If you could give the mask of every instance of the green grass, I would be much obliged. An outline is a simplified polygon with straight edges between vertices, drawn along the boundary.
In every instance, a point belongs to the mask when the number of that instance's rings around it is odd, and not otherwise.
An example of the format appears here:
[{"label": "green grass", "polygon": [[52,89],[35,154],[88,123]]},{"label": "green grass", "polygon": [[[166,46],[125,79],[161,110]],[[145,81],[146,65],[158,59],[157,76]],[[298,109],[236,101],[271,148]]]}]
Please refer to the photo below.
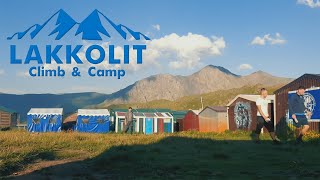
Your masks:
[{"label": "green grass", "polygon": [[[157,109],[162,108],[166,108],[174,110],[180,110],[197,109],[201,108],[201,104],[200,99],[202,96],[203,100],[204,106],[224,106],[239,94],[258,94],[260,89],[264,86],[261,85],[254,86],[245,86],[241,88],[237,88],[228,90],[223,90],[197,95],[186,96],[173,101],[167,100],[156,100],[144,103],[115,104],[107,106],[106,107],[103,103],[97,106],[98,108],[104,107],[111,108],[125,108],[129,107],[140,108],[153,108]],[[283,85],[276,85],[278,86],[266,87],[271,95],[276,89],[278,89]]]},{"label": "green grass", "polygon": [[262,178],[277,179],[301,178],[306,177],[315,178],[320,176],[320,158],[319,153],[320,135],[315,133],[309,133],[305,138],[306,143],[302,146],[297,146],[290,142],[277,146],[272,144],[267,134],[262,136],[263,144],[254,144],[251,139],[250,132],[201,133],[197,132],[183,132],[171,134],[160,134],[150,135],[136,134],[132,135],[122,134],[97,134],[75,133],[52,133],[34,134],[23,131],[0,131],[0,176],[6,176],[18,171],[28,169],[30,164],[43,161],[62,160],[74,160],[74,161],[33,172],[21,178],[42,177],[60,178],[68,176],[77,179],[85,178],[120,179],[134,178],[141,179],[166,179],[170,178],[185,179],[258,179]]}]

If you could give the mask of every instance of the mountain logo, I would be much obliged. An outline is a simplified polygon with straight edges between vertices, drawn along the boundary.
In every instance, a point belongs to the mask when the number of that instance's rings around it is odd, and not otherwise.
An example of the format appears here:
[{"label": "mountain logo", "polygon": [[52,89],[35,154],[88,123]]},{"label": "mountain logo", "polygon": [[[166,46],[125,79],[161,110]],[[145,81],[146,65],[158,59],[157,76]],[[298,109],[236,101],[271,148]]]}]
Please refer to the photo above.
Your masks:
[{"label": "mountain logo", "polygon": [[[47,36],[55,36],[55,40],[59,40],[67,34],[73,28],[77,28],[74,35],[77,36],[81,34],[83,40],[102,40],[102,36],[106,36],[111,38],[110,31],[115,30],[116,34],[119,34],[122,38],[126,40],[130,37],[132,37],[136,40],[140,40],[144,39],[146,40],[150,40],[150,38],[140,32],[134,31],[128,27],[124,25],[120,24],[116,24],[112,21],[106,16],[98,10],[96,9],[87,17],[83,21],[79,23],[75,21],[72,17],[67,14],[64,10],[61,9],[55,13],[46,21],[42,24],[35,24],[30,27],[24,31],[15,33],[11,36],[6,39],[11,40],[15,38],[19,39],[19,40],[24,38],[28,36],[33,39],[52,21],[56,18],[55,27]],[[105,20],[106,23],[103,24],[101,20]]]}]

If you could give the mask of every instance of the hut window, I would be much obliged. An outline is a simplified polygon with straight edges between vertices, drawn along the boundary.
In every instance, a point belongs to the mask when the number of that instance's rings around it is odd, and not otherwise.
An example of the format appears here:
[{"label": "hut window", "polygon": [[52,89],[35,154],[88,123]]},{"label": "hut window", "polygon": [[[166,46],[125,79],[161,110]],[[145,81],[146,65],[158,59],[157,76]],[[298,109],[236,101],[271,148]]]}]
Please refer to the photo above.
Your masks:
[{"label": "hut window", "polygon": [[85,124],[89,124],[89,119],[85,118],[86,119],[82,119],[82,123]]},{"label": "hut window", "polygon": [[40,124],[40,118],[33,118],[32,121],[33,124]]}]

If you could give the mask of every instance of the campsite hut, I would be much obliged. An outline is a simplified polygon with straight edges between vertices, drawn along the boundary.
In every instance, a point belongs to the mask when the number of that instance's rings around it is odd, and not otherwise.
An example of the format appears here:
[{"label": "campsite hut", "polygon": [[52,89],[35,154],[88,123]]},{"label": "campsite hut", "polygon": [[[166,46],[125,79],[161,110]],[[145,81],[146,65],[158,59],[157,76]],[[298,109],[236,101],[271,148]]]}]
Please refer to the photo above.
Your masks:
[{"label": "campsite hut", "polygon": [[229,124],[227,118],[227,108],[223,106],[208,106],[202,110],[199,114],[199,118],[198,116],[199,122],[199,131],[202,132],[222,132],[228,129],[229,126],[227,125]]},{"label": "campsite hut", "polygon": [[173,117],[174,123],[174,132],[183,131],[183,119],[185,116],[187,112],[188,111],[172,111],[171,113]]},{"label": "campsite hut", "polygon": [[189,110],[186,114],[183,120],[182,119],[182,123],[183,131],[191,131],[191,130],[195,131],[199,131],[199,115],[200,111],[198,110]]},{"label": "campsite hut", "polygon": [[[304,86],[309,89],[313,88],[314,87],[320,87],[320,74],[305,74],[291,82],[275,91],[274,93],[275,95],[275,99],[276,109],[275,113],[277,125],[277,130],[278,128],[282,129],[287,127],[282,127],[287,125],[287,115],[286,117],[288,110],[288,95],[289,91],[293,91],[297,90],[300,85]],[[314,131],[318,131],[319,133],[319,122],[318,122],[311,120],[310,122],[309,120],[310,129]]]},{"label": "campsite hut", "polygon": [[157,117],[156,116],[157,126],[157,132],[160,133],[170,133],[174,132],[173,130],[174,126],[174,122],[173,117],[169,112],[165,113],[162,113],[159,112],[155,113]]},{"label": "campsite hut", "polygon": [[76,128],[77,131],[81,132],[100,133],[105,133],[109,132],[110,120],[110,114],[108,110],[109,109],[79,109],[78,112]]},{"label": "campsite hut", "polygon": [[128,113],[124,111],[126,110],[120,111],[116,111],[118,110],[114,111],[115,125],[115,132],[122,132],[124,130],[125,126],[124,124],[125,124],[126,113]]},{"label": "campsite hut", "polygon": [[0,127],[13,127],[17,125],[19,117],[18,113],[14,110],[1,106],[0,107]]},{"label": "campsite hut", "polygon": [[60,132],[61,130],[62,119],[63,109],[61,108],[31,108],[29,112],[27,114],[27,128],[29,132]]},{"label": "campsite hut", "polygon": [[72,113],[63,120],[62,129],[64,130],[71,131],[75,130],[77,119],[77,115],[78,117],[77,113]]},{"label": "campsite hut", "polygon": [[133,115],[134,119],[134,123],[133,128],[134,126],[134,132],[140,133],[138,132],[142,133],[146,130],[144,130],[145,118],[146,118],[144,114],[145,113],[139,112],[134,112]]},{"label": "campsite hut", "polygon": [[[256,104],[256,100],[261,96],[259,95],[247,95],[241,94],[237,96],[227,104],[227,111],[229,126],[229,130],[233,131],[236,130],[254,130],[256,126],[257,110]],[[269,112],[271,112],[270,117],[273,117],[274,115],[273,111],[274,107],[274,95],[270,95],[266,98],[270,101],[269,108]]]}]

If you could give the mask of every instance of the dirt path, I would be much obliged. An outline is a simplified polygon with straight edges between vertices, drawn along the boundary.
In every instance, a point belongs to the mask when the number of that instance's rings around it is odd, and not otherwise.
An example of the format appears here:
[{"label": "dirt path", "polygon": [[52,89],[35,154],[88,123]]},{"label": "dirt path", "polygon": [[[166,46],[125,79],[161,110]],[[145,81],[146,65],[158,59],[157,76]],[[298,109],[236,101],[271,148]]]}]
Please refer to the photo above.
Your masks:
[{"label": "dirt path", "polygon": [[8,178],[19,179],[52,179],[60,178],[67,179],[71,179],[72,177],[76,177],[84,173],[86,168],[85,167],[84,163],[82,163],[82,159],[77,158],[79,159],[67,159],[61,160],[43,161],[39,161],[29,165],[21,171],[16,172],[9,176],[8,177]]}]

